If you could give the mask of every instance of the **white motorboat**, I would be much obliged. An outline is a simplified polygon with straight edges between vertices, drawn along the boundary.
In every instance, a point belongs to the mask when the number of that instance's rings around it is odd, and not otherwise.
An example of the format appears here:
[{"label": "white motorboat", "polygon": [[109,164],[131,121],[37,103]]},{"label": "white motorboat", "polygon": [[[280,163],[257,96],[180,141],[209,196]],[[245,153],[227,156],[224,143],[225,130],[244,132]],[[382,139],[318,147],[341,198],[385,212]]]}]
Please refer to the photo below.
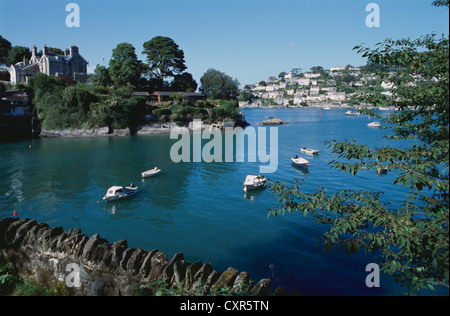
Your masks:
[{"label": "white motorboat", "polygon": [[379,127],[382,125],[378,122],[372,122],[366,125],[369,127]]},{"label": "white motorboat", "polygon": [[292,163],[296,166],[301,167],[307,167],[309,165],[309,161],[301,157],[297,157],[297,155],[295,158],[291,158]]},{"label": "white motorboat", "polygon": [[162,172],[160,168],[155,167],[155,168],[142,172],[141,174],[143,178],[152,177],[157,175],[161,173]]},{"label": "white motorboat", "polygon": [[130,186],[126,187],[120,186],[113,186],[108,189],[106,195],[102,199],[108,202],[126,198],[131,196],[138,192],[138,187],[131,183]]},{"label": "white motorboat", "polygon": [[310,148],[302,147],[300,150],[301,152],[313,155],[316,154],[320,153],[319,152],[319,150],[312,149]]},{"label": "white motorboat", "polygon": [[244,191],[246,192],[250,190],[254,190],[263,187],[267,179],[260,175],[254,176],[256,175],[247,175],[247,176],[244,183]]},{"label": "white motorboat", "polygon": [[353,112],[350,110],[348,111],[347,112],[346,110],[345,115],[350,116],[359,116],[360,114],[360,112]]}]

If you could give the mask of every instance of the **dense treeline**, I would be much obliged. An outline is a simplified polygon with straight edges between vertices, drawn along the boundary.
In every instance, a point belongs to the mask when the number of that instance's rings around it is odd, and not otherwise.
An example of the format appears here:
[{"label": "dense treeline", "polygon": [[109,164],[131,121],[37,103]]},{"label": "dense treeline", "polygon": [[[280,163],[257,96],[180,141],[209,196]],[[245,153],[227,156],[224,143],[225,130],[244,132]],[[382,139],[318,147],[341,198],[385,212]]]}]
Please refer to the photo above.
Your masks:
[{"label": "dense treeline", "polygon": [[98,89],[94,86],[90,86],[78,83],[71,84],[57,77],[39,74],[35,77],[30,79],[29,87],[30,91],[34,96],[33,103],[45,129],[56,129],[90,127],[101,127],[108,126],[114,128],[123,128],[135,126],[140,123],[140,119],[145,113],[146,107],[145,103],[146,99],[142,97],[130,96],[131,91],[131,87],[124,87],[118,88],[112,87],[108,89]]}]

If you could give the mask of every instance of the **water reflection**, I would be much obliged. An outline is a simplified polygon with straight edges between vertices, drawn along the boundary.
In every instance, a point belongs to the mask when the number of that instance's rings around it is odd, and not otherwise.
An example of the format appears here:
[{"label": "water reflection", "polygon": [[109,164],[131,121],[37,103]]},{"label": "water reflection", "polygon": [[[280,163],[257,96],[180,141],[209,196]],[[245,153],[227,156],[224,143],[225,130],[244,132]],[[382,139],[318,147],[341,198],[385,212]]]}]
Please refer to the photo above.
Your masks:
[{"label": "water reflection", "polygon": [[293,163],[292,162],[292,167],[302,175],[308,175],[309,171],[308,172],[308,167],[303,167],[296,165]]},{"label": "water reflection", "polygon": [[264,190],[264,188],[260,188],[260,189],[248,191],[244,192],[244,199],[252,201],[255,201],[261,194]]}]

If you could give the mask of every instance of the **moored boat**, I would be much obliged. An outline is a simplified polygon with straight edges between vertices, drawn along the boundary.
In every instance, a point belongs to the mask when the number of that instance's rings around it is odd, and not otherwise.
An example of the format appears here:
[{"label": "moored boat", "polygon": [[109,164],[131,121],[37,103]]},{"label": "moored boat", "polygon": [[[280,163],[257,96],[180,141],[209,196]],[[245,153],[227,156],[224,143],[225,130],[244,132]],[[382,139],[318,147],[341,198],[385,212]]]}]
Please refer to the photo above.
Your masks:
[{"label": "moored boat", "polygon": [[366,125],[369,127],[379,127],[382,125],[378,122],[372,122]]},{"label": "moored boat", "polygon": [[319,152],[319,150],[317,150],[305,147],[302,147],[300,150],[301,152],[313,155],[316,154],[320,153]]},{"label": "moored boat", "polygon": [[243,184],[244,184],[244,191],[246,192],[250,190],[254,190],[260,188],[262,188],[267,180],[267,179],[260,175],[254,176],[256,175],[247,175],[247,176]]},{"label": "moored boat", "polygon": [[345,112],[345,115],[350,116],[359,116],[360,114],[360,112],[353,112],[350,110],[349,110]]},{"label": "moored boat", "polygon": [[131,183],[130,186],[126,187],[120,186],[113,186],[108,189],[106,195],[102,199],[108,202],[126,198],[131,196],[138,192],[138,187]]},{"label": "moored boat", "polygon": [[292,163],[296,166],[301,167],[305,167],[309,166],[309,161],[301,157],[297,157],[297,155],[295,158],[291,158]]},{"label": "moored boat", "polygon": [[161,173],[162,171],[162,170],[156,167],[155,168],[142,172],[141,174],[143,178],[152,177],[157,175]]}]

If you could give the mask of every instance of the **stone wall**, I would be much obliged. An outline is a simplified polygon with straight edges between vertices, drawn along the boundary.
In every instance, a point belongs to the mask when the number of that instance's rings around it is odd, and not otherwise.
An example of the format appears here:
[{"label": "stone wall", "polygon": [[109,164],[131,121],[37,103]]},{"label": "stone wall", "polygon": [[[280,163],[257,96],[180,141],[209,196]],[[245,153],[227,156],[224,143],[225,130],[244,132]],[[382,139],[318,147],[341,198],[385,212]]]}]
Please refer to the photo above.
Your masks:
[{"label": "stone wall", "polygon": [[[10,262],[16,267],[24,278],[48,285],[64,286],[69,295],[133,295],[137,289],[144,289],[153,296],[159,288],[161,280],[180,286],[184,289],[194,291],[202,287],[206,294],[224,287],[231,287],[236,290],[241,287],[250,288],[251,295],[260,296],[275,295],[270,286],[270,279],[263,279],[255,285],[247,272],[239,272],[233,268],[229,268],[224,272],[215,271],[210,263],[188,262],[182,253],[176,253],[170,261],[166,254],[156,249],[149,251],[128,247],[127,240],[121,240],[111,243],[96,234],[90,237],[83,234],[80,229],[72,229],[64,231],[62,227],[51,228],[48,224],[29,219],[7,218],[0,221],[0,266]],[[73,284],[72,272],[78,273],[80,284]]]}]

